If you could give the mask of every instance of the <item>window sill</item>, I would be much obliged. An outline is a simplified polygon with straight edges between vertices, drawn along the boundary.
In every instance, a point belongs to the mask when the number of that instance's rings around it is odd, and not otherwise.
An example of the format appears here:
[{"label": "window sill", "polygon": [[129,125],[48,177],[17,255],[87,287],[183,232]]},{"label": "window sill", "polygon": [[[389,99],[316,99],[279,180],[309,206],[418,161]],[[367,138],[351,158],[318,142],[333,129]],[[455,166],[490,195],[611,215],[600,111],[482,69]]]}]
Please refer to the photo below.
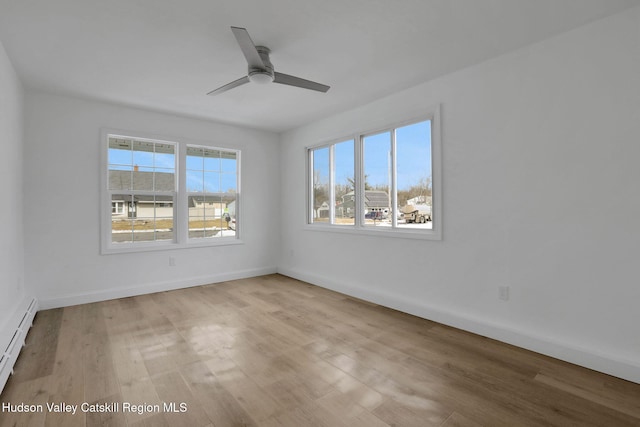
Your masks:
[{"label": "window sill", "polygon": [[442,233],[437,229],[433,230],[413,231],[415,230],[393,228],[389,227],[340,225],[320,224],[305,224],[304,230],[318,232],[327,232],[357,235],[364,235],[389,238],[397,238],[423,240],[432,240],[437,241],[442,240]]},{"label": "window sill", "polygon": [[112,245],[101,248],[101,254],[104,255],[128,253],[141,253],[159,251],[174,250],[194,248],[201,248],[244,244],[243,240],[233,237],[221,237],[214,240],[200,241],[196,240],[181,244],[173,242],[141,242],[133,244],[126,244]]}]

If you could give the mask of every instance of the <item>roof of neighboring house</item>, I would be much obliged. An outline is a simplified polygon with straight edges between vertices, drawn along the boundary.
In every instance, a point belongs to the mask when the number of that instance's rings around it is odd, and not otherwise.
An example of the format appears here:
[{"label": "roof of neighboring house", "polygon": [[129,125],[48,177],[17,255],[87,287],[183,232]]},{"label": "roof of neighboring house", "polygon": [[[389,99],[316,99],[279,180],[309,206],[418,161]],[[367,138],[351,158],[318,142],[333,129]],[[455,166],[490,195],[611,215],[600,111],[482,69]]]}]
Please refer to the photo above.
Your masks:
[{"label": "roof of neighboring house", "polygon": [[132,196],[133,197],[133,201],[138,202],[154,202],[169,203],[173,203],[173,196],[165,195],[158,195],[154,196],[150,195],[133,195],[135,196],[127,195],[119,195],[115,194],[111,197],[113,202],[119,201],[123,201],[127,202],[131,201]]},{"label": "roof of neighboring house", "polygon": [[389,196],[387,192],[383,191],[371,190],[366,190],[365,193],[365,206],[372,208],[389,208]]},{"label": "roof of neighboring house", "polygon": [[[390,202],[388,193],[384,191],[378,190],[365,190],[365,206],[368,208],[389,208]],[[348,206],[354,206],[354,200],[352,200],[354,193],[355,192],[351,191],[342,196],[343,200],[343,205]]]},{"label": "roof of neighboring house", "polygon": [[175,175],[171,173],[155,172],[137,171],[109,170],[109,190],[144,190],[167,191],[175,191]]}]

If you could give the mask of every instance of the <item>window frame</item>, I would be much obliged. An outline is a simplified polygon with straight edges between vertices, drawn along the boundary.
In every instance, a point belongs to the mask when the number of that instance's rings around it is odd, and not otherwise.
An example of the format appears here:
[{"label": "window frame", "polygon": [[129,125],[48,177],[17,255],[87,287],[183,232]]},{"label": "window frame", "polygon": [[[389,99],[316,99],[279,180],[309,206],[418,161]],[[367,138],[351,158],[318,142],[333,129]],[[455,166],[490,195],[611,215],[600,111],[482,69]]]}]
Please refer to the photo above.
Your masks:
[{"label": "window frame", "polygon": [[[232,152],[235,154],[236,166],[236,173],[235,171],[236,181],[235,206],[236,212],[234,216],[236,219],[236,227],[235,232],[237,237],[239,231],[238,226],[240,222],[237,219],[239,211],[239,190],[240,150],[203,145],[202,144],[184,143],[185,155],[185,166],[183,169],[185,173],[183,181],[185,182],[184,192],[186,195],[187,203],[187,212],[186,216],[187,220],[186,231],[187,233],[186,238],[190,245],[196,245],[210,238],[202,237],[189,237],[189,231],[188,222],[189,218],[188,205],[188,201],[189,197],[196,197],[201,196],[205,198],[211,195],[222,194],[222,190],[218,193],[202,191],[204,192],[191,191],[187,188],[186,179],[188,172],[193,170],[187,168],[186,163],[186,159],[188,155],[188,149],[193,148],[216,151],[227,152],[227,153]],[[218,171],[208,171],[204,169],[201,171],[205,173],[217,172],[221,177],[225,174],[230,174],[222,170]],[[236,238],[233,236],[223,236],[222,237],[218,237],[215,239]]]},{"label": "window frame", "polygon": [[[190,140],[185,138],[175,138],[135,131],[129,131],[101,128],[100,145],[100,185],[99,194],[101,199],[100,206],[100,254],[111,254],[179,249],[186,248],[209,247],[240,244],[244,243],[241,238],[242,213],[241,204],[241,148],[235,148],[219,147],[208,142]],[[109,139],[113,137],[175,145],[175,186],[173,202],[174,235],[172,240],[152,241],[141,241],[113,243],[112,238],[112,193],[115,191],[123,193],[119,190],[112,190],[108,189],[109,181]],[[186,162],[187,146],[200,146],[208,149],[219,150],[236,153],[236,225],[235,236],[230,236],[203,238],[188,238],[188,221],[189,217],[188,196],[186,185]],[[167,192],[130,190],[125,193],[140,193],[162,195]],[[126,213],[126,200],[123,208]]]},{"label": "window frame", "polygon": [[[443,217],[442,212],[442,157],[440,106],[438,105],[423,114],[404,120],[394,122],[378,127],[356,132],[350,135],[305,147],[306,163],[306,198],[307,202],[305,223],[304,228],[311,231],[332,232],[402,238],[432,240],[442,240]],[[392,204],[397,210],[397,165],[395,131],[400,128],[426,121],[431,121],[431,179],[432,201],[432,229],[414,229],[402,227],[397,227],[397,220],[395,208],[393,214],[391,227],[376,227],[365,224],[364,140],[366,137],[387,132],[391,132],[391,171],[392,175],[390,193]],[[313,150],[329,147],[331,157],[334,150],[333,146],[347,140],[354,140],[355,208],[355,225],[334,225],[334,206],[331,206],[329,222],[313,222]],[[333,171],[330,165],[330,178],[329,187],[333,195],[334,182]]]},{"label": "window frame", "polygon": [[[308,199],[308,204],[307,208],[309,224],[328,224],[343,227],[351,227],[354,225],[344,224],[338,224],[335,222],[336,216],[336,199],[335,195],[336,191],[335,174],[335,146],[349,142],[353,143],[354,167],[353,177],[357,187],[355,167],[355,159],[357,142],[355,138],[351,137],[335,140],[330,143],[317,146],[307,149],[308,175],[309,189],[310,193]],[[312,173],[314,160],[312,151],[318,149],[329,148],[329,160],[328,158],[329,173],[328,200],[332,203],[329,203],[329,222],[313,221],[313,216],[315,209],[314,205],[315,199],[313,193],[314,178]],[[357,204],[357,200],[354,200],[354,205]],[[354,194],[356,189],[354,188]]]},{"label": "window frame", "polygon": [[115,215],[123,215],[124,213],[124,204],[125,204],[124,200],[119,200],[113,201],[112,199],[112,216]]}]

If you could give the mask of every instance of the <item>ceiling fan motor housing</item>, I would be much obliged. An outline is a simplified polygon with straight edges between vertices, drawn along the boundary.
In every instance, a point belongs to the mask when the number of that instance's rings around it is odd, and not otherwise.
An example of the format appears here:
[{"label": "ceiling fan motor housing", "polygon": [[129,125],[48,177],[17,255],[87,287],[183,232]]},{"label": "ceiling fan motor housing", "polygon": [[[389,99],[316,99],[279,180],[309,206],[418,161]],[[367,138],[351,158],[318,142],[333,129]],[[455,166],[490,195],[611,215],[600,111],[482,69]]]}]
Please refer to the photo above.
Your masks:
[{"label": "ceiling fan motor housing", "polygon": [[271,83],[274,79],[274,71],[273,66],[269,58],[270,51],[267,47],[261,46],[256,46],[256,50],[257,50],[264,64],[264,68],[253,67],[249,67],[248,73],[249,81],[257,83]]}]

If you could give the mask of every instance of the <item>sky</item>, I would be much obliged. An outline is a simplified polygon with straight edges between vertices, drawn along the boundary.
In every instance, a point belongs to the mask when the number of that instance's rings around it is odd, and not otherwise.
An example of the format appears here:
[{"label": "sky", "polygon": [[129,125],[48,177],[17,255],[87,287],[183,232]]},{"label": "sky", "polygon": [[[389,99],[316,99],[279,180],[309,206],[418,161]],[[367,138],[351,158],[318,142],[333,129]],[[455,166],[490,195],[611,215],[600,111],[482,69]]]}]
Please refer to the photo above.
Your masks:
[{"label": "sky", "polygon": [[[188,192],[206,192],[213,193],[233,191],[237,193],[237,180],[236,173],[237,162],[235,158],[221,158],[219,150],[207,150],[207,156],[201,155],[188,155],[186,159],[186,179]],[[175,173],[175,153],[161,153],[142,150],[136,150],[134,144],[133,149],[125,149],[109,148],[109,170],[133,170],[134,166],[138,166],[138,171],[145,172]],[[231,157],[234,153],[225,153],[226,157]]]},{"label": "sky", "polygon": [[[403,191],[416,184],[420,179],[431,177],[431,121],[425,121],[396,128],[396,146],[397,188]],[[389,131],[364,137],[364,167],[368,182],[371,186],[382,185],[389,185],[389,155],[391,148],[391,133]],[[354,148],[353,139],[335,145],[334,153],[335,173],[336,184],[348,183],[347,178],[353,176],[354,156],[353,152]],[[329,159],[329,147],[314,150],[314,171],[321,171],[320,178],[322,182],[328,183]]]}]

